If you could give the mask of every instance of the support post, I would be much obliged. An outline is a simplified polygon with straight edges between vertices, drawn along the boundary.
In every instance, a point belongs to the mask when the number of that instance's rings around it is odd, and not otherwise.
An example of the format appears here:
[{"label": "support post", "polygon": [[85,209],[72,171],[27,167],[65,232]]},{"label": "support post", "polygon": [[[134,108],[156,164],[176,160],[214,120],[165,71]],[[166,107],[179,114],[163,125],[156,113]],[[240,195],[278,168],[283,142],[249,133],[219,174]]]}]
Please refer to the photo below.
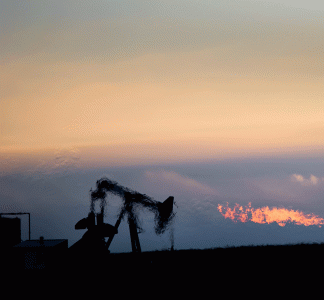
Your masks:
[{"label": "support post", "polygon": [[[115,226],[116,232],[123,217],[123,213],[121,213],[117,221],[116,222]],[[111,235],[108,240],[106,244],[106,249],[108,250],[114,236],[115,235]]]},{"label": "support post", "polygon": [[132,218],[130,217],[128,218],[130,233],[132,248],[132,252],[135,253],[140,253],[141,251],[141,249],[138,236],[137,229],[137,228]]},{"label": "support post", "polygon": [[31,236],[30,223],[30,213],[28,213],[29,223],[29,240],[31,240]]}]

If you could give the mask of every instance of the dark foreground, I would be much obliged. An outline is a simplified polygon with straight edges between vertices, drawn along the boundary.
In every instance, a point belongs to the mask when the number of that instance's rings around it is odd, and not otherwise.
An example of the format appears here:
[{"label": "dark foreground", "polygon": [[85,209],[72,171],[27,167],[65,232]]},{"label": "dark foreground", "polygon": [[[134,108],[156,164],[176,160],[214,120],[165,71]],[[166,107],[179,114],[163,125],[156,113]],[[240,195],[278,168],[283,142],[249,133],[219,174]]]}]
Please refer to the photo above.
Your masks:
[{"label": "dark foreground", "polygon": [[255,246],[249,246],[207,249],[199,250],[195,249],[185,250],[166,251],[144,252],[134,256],[132,253],[110,254],[109,256],[110,262],[107,261],[112,268],[125,267],[133,261],[135,261],[154,272],[170,272],[189,273],[196,271],[200,274],[215,272],[219,272],[230,275],[231,274],[241,272],[246,274],[250,273],[281,272],[285,270],[294,271],[300,271],[301,269],[314,270],[322,270],[324,263],[324,244],[297,244],[299,245]]},{"label": "dark foreground", "polygon": [[197,250],[193,249],[187,250],[143,252],[135,254],[131,253],[110,254],[102,255],[98,253],[68,254],[64,261],[58,262],[51,269],[43,270],[22,270],[10,268],[2,271],[2,285],[4,290],[12,283],[18,287],[14,291],[23,292],[36,291],[36,294],[43,297],[44,291],[55,298],[71,294],[74,298],[82,298],[90,294],[91,298],[102,295],[107,298],[131,298],[141,296],[141,298],[152,297],[173,298],[178,297],[189,299],[193,298],[206,299],[210,297],[232,299],[245,297],[250,299],[271,298],[282,299],[299,297],[316,297],[322,290],[324,258],[324,244],[300,244],[298,245],[240,247]]},{"label": "dark foreground", "polygon": [[75,254],[68,251],[65,259],[55,263],[50,270],[26,270],[10,268],[6,271],[19,275],[30,276],[55,276],[59,278],[73,278],[80,283],[93,278],[103,278],[109,281],[117,278],[138,281],[153,280],[157,278],[168,278],[174,280],[181,278],[203,280],[208,278],[217,281],[231,281],[235,279],[256,281],[274,279],[279,279],[283,280],[297,278],[307,280],[320,277],[324,266],[324,243],[320,244],[308,244],[265,246],[248,246],[197,250],[193,249],[187,250],[159,251],[136,253],[105,254],[95,253],[83,253]]}]

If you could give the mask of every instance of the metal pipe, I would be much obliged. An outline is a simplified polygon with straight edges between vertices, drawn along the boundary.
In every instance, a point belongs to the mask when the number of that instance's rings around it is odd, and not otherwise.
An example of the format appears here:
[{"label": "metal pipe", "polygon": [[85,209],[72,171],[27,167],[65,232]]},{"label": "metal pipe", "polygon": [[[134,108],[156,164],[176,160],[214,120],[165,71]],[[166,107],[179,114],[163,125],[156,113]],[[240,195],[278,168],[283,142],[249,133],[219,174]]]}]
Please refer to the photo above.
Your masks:
[{"label": "metal pipe", "polygon": [[31,235],[30,222],[30,213],[28,213],[29,221],[29,240],[31,240]]}]

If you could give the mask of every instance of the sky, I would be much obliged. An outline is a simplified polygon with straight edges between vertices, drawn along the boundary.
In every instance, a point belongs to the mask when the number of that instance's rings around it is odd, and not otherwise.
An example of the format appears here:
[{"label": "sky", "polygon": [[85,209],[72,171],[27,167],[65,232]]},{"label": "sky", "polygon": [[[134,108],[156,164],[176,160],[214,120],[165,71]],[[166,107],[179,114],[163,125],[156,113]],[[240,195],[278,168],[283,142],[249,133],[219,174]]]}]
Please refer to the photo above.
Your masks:
[{"label": "sky", "polygon": [[[71,246],[84,232],[74,230],[74,224],[89,213],[89,190],[95,188],[96,181],[104,176],[115,180],[122,185],[149,195],[161,202],[171,195],[175,197],[177,217],[173,226],[176,248],[201,248],[231,245],[268,244],[323,241],[324,200],[322,195],[324,185],[323,156],[324,127],[323,62],[324,4],[318,1],[263,0],[219,1],[200,0],[146,1],[80,1],[30,1],[2,0],[0,7],[0,210],[4,212],[31,211],[31,238],[67,238]],[[151,212],[142,211],[144,233],[139,234],[143,249],[151,250],[171,247],[168,236],[154,236]],[[127,252],[131,250],[127,225],[126,221],[112,244],[112,252]],[[120,200],[112,197],[107,209],[107,222],[114,224]],[[29,235],[23,226],[23,238]]]}]

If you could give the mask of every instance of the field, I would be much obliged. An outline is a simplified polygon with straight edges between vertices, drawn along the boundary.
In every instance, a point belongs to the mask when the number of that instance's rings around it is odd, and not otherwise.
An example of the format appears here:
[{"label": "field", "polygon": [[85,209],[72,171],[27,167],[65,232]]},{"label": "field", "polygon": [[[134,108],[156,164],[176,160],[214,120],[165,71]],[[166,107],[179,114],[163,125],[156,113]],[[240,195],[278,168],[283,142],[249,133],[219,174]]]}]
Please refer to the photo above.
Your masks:
[{"label": "field", "polygon": [[190,296],[190,290],[199,288],[203,291],[228,293],[232,297],[252,294],[253,298],[262,292],[264,296],[269,294],[286,296],[299,295],[299,290],[311,287],[313,292],[321,286],[323,262],[324,243],[318,244],[277,245],[249,246],[205,249],[201,250],[193,249],[172,251],[168,250],[137,253],[125,253],[100,255],[99,253],[90,253],[72,257],[69,253],[63,262],[56,265],[55,269],[43,270],[9,270],[5,279],[19,283],[27,283],[33,285],[38,282],[42,282],[51,288],[59,288],[58,291],[63,291],[63,286],[75,292],[82,294],[83,289],[94,290],[102,288],[108,292],[118,287],[119,291],[128,293],[130,286],[136,287],[137,292],[144,291],[146,287],[153,287],[155,295],[162,293],[170,293],[174,287],[179,291]]},{"label": "field", "polygon": [[323,268],[323,263],[324,243],[319,244],[316,243],[312,244],[274,245],[215,248],[199,250],[195,249],[167,251],[157,251],[137,253],[131,253],[109,254],[102,258],[98,256],[94,257],[89,257],[88,261],[75,260],[80,263],[74,266],[79,267],[83,269],[87,267],[92,270],[99,269],[115,274],[124,274],[128,273],[139,274],[151,274],[151,276],[198,276],[199,278],[208,277],[212,274],[216,277],[229,278],[249,276],[256,278],[259,276],[270,276],[270,274],[275,274],[280,277],[286,275],[293,277],[298,275],[303,276],[319,276],[318,274]]}]

